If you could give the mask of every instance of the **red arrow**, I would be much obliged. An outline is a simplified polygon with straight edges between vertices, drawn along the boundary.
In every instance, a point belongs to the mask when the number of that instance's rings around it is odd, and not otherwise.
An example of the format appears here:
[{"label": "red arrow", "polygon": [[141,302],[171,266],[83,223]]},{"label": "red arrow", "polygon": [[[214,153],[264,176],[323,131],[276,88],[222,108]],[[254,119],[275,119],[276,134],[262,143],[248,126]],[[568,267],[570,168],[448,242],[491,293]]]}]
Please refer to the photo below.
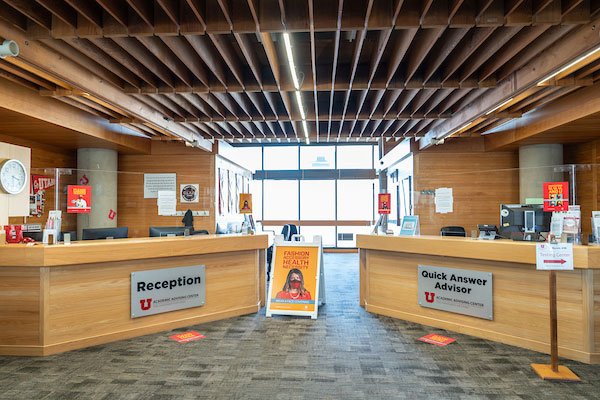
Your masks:
[{"label": "red arrow", "polygon": [[563,264],[567,262],[566,260],[562,259],[560,260],[544,260],[544,263],[558,263]]}]

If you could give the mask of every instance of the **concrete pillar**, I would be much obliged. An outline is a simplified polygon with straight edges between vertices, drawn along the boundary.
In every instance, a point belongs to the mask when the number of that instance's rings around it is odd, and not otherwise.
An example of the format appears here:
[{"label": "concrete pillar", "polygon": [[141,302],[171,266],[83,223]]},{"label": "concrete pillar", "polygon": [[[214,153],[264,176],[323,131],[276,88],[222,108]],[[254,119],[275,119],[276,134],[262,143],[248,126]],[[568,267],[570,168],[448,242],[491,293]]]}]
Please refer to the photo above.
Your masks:
[{"label": "concrete pillar", "polygon": [[[83,228],[94,228],[117,227],[117,184],[118,154],[116,150],[89,148],[78,149],[77,158],[78,170],[77,176],[79,184],[91,185],[91,196],[92,206],[91,213],[85,214],[78,214],[77,219],[77,236],[80,240]],[[113,216],[112,220],[109,216]]]},{"label": "concrete pillar", "polygon": [[543,182],[549,182],[562,181],[564,177],[562,172],[555,172],[553,166],[563,165],[563,144],[538,144],[536,145],[523,146],[519,148],[519,165],[520,203],[525,204],[527,198],[543,198]]}]

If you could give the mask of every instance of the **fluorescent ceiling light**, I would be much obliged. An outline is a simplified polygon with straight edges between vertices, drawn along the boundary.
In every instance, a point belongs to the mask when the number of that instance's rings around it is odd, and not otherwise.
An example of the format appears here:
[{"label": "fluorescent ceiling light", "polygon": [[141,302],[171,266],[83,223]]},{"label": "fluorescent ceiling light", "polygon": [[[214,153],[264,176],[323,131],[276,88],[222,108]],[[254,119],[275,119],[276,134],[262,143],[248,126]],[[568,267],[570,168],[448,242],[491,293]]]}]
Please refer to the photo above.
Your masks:
[{"label": "fluorescent ceiling light", "polygon": [[293,58],[290,39],[288,33],[283,33],[284,42],[288,59],[288,62],[293,81],[294,86],[296,90],[299,90],[299,83],[296,75],[296,71],[295,64]]},{"label": "fluorescent ceiling light", "polygon": [[511,98],[502,103],[489,111],[484,115],[488,115],[499,109],[505,105],[511,102],[514,98],[511,97]]},{"label": "fluorescent ceiling light", "polygon": [[600,51],[600,47],[599,47],[594,50],[591,51],[585,55],[577,59],[561,69],[540,81],[537,85],[541,85],[545,82],[551,79],[575,65],[587,58]]},{"label": "fluorescent ceiling light", "polygon": [[302,123],[303,128],[304,132],[306,138],[308,138],[309,134],[308,136],[308,129],[306,120],[303,120]]},{"label": "fluorescent ceiling light", "polygon": [[306,139],[306,144],[309,145],[310,143],[310,141],[308,137]]},{"label": "fluorescent ceiling light", "polygon": [[303,120],[307,119],[306,118],[304,110],[301,99],[300,91],[296,90],[295,92],[298,105],[300,111],[301,119]]}]

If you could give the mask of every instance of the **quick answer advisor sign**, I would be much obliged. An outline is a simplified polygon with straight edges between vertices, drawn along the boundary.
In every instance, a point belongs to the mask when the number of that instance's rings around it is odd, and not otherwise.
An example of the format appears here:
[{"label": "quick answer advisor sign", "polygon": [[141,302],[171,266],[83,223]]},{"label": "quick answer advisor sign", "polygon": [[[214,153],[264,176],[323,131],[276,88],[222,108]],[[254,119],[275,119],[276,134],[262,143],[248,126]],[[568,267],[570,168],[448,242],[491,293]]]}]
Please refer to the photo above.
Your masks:
[{"label": "quick answer advisor sign", "polygon": [[492,274],[487,272],[431,266],[418,265],[418,301],[420,306],[492,320],[493,319]]}]

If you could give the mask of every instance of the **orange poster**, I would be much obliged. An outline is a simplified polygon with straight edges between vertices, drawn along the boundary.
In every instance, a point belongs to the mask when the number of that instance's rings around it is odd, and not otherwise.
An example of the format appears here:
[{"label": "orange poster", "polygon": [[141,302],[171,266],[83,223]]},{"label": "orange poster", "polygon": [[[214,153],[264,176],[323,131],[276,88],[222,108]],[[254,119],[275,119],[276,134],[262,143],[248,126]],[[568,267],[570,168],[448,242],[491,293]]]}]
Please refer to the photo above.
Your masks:
[{"label": "orange poster", "polygon": [[391,196],[388,192],[384,194],[379,194],[378,197],[379,200],[378,205],[379,203],[378,212],[380,214],[390,214],[390,208]]},{"label": "orange poster", "polygon": [[299,246],[276,246],[274,259],[272,285],[270,292],[270,301],[269,310],[280,310],[306,312],[311,312],[315,311],[316,298],[317,292],[317,283],[319,247]]},{"label": "orange poster", "polygon": [[252,195],[247,193],[239,193],[240,199],[239,203],[240,207],[240,213],[245,214],[251,214],[252,212]]}]

